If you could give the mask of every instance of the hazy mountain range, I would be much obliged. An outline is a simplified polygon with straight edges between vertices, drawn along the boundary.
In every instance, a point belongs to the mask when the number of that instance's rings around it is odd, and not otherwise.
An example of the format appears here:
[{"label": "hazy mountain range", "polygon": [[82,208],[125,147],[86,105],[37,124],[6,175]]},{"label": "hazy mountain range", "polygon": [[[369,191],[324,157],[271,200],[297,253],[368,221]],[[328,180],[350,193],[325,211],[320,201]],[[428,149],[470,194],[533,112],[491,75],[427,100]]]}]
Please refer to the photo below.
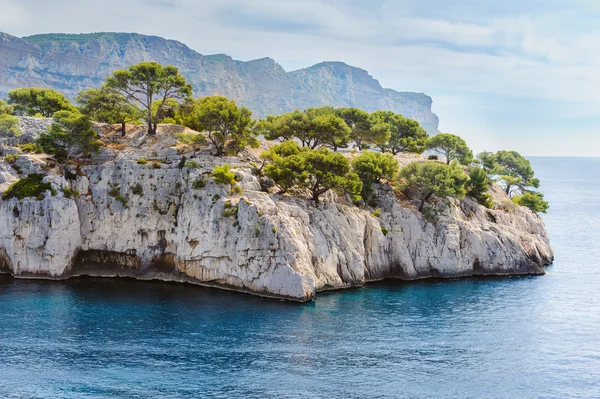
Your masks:
[{"label": "hazy mountain range", "polygon": [[431,110],[432,99],[425,94],[397,91],[383,88],[367,71],[339,62],[325,62],[306,68],[290,72],[285,71],[276,61],[266,58],[245,62],[235,60],[226,55],[202,55],[179,42],[154,36],[147,36],[135,33],[44,34],[19,38],[0,32],[0,97],[5,97],[9,90],[19,87],[51,87],[74,99],[80,90],[101,85],[107,75],[114,71],[142,61],[156,61],[163,64],[174,64],[194,87],[194,94],[198,96],[218,94],[224,95],[251,109],[258,117],[311,107],[325,105],[358,107],[368,111],[380,109],[391,110],[417,120],[432,133],[437,131],[439,119]]}]

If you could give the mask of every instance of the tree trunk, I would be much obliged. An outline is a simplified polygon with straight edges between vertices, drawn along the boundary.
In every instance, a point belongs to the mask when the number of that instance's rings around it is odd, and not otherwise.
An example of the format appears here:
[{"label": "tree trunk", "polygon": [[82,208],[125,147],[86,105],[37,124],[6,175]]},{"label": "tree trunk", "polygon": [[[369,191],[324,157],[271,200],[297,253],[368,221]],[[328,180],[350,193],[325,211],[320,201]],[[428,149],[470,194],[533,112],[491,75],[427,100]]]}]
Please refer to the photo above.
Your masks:
[{"label": "tree trunk", "polygon": [[121,122],[121,136],[124,137],[126,136],[126,124],[125,122]]}]

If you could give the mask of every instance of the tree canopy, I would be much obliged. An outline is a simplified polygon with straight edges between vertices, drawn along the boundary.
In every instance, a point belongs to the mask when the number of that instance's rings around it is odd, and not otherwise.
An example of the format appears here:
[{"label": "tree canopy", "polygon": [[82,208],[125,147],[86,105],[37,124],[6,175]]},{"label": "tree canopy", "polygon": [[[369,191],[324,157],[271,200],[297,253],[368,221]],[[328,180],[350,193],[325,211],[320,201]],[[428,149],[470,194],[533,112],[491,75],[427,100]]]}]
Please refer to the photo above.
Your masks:
[{"label": "tree canopy", "polygon": [[[179,72],[175,66],[163,66],[155,62],[143,62],[132,66],[125,70],[118,70],[106,79],[106,87],[111,90],[122,95],[130,105],[136,108],[145,115],[146,123],[148,127],[148,134],[155,134],[159,117],[162,115],[163,108],[168,104],[167,99],[181,100],[192,95],[192,87]],[[161,104],[156,108],[152,108],[155,101]]]},{"label": "tree canopy", "polygon": [[445,165],[438,162],[427,161],[425,162],[413,162],[401,169],[399,173],[401,181],[400,188],[406,193],[419,200],[418,210],[422,212],[426,203],[435,197],[439,198],[452,197],[460,199],[466,195],[465,185],[468,179],[461,167],[455,164]]},{"label": "tree canopy", "polygon": [[5,101],[1,100],[0,101],[0,115],[12,115],[14,112],[14,108],[13,106],[6,103]]},{"label": "tree canopy", "polygon": [[362,184],[357,174],[351,171],[350,163],[344,155],[322,148],[313,150],[306,148],[302,148],[292,141],[276,145],[261,156],[271,162],[265,166],[265,175],[272,178],[282,194],[295,187],[308,190],[313,200],[318,203],[321,196],[329,190],[349,193],[355,202],[359,200]]},{"label": "tree canopy", "polygon": [[230,153],[236,154],[246,146],[257,147],[259,143],[256,137],[258,134],[254,128],[255,123],[252,119],[251,111],[244,107],[238,107],[235,102],[222,96],[209,96],[194,101],[193,105],[189,107],[188,113],[182,119],[182,123],[188,127],[200,132],[207,132],[209,141],[213,144],[216,156],[220,156]]},{"label": "tree canopy", "polygon": [[424,152],[428,137],[427,132],[421,127],[417,121],[410,119],[404,117],[391,111],[374,111],[370,117],[372,134],[382,138],[388,135],[389,139],[385,142],[379,140],[378,145],[382,151],[389,151],[394,155],[401,153],[416,153],[420,154]]},{"label": "tree canopy", "polygon": [[469,180],[467,184],[467,194],[475,199],[480,204],[488,208],[493,208],[493,199],[489,192],[489,187],[491,183],[487,174],[484,168],[475,166],[470,169],[469,176]]},{"label": "tree canopy", "polygon": [[398,161],[390,154],[383,154],[378,152],[366,151],[353,159],[352,164],[353,170],[356,172],[363,183],[362,196],[364,200],[368,200],[372,193],[372,185],[379,182],[383,179],[392,180],[395,176],[399,168]]},{"label": "tree canopy", "polygon": [[356,108],[337,108],[333,110],[334,114],[342,119],[350,129],[349,139],[353,141],[358,149],[361,150],[367,148],[369,144],[373,144],[378,145],[387,142],[389,139],[388,135],[380,135],[375,131],[371,130],[371,124],[369,112]]},{"label": "tree canopy", "polygon": [[37,144],[41,145],[45,152],[56,155],[57,160],[63,161],[66,166],[70,159],[74,156],[80,153],[87,155],[97,153],[100,148],[100,143],[97,139],[97,133],[92,129],[92,125],[88,117],[79,113],[67,111],[59,111],[53,115],[55,122],[51,126],[48,133],[41,134],[37,140]]},{"label": "tree canopy", "polygon": [[452,160],[456,160],[464,165],[470,164],[473,160],[473,154],[472,152],[464,140],[460,137],[456,135],[445,133],[431,137],[427,142],[427,148],[444,156],[445,156],[447,164],[450,164]]},{"label": "tree canopy", "polygon": [[56,112],[64,110],[66,111],[77,112],[77,108],[62,94],[54,90],[46,88],[19,88],[8,92],[9,103],[14,106],[14,112],[18,115],[26,115],[33,116],[40,115],[44,117],[50,117]]},{"label": "tree canopy", "polygon": [[513,201],[519,205],[526,207],[530,209],[535,213],[546,213],[549,208],[549,204],[544,199],[543,193],[526,191],[522,194],[513,198]]},{"label": "tree canopy", "polygon": [[87,116],[94,121],[113,124],[121,124],[122,137],[126,135],[126,124],[139,121],[143,115],[137,108],[129,104],[123,95],[117,92],[110,90],[104,86],[99,89],[90,89],[81,91],[78,96],[77,101],[81,113]]},{"label": "tree canopy", "polygon": [[499,176],[499,178],[504,184],[506,194],[510,196],[528,191],[530,187],[535,188],[539,188],[540,184],[540,180],[534,177],[534,171],[529,161],[516,151],[499,151],[493,156],[493,161],[495,166],[491,173]]}]

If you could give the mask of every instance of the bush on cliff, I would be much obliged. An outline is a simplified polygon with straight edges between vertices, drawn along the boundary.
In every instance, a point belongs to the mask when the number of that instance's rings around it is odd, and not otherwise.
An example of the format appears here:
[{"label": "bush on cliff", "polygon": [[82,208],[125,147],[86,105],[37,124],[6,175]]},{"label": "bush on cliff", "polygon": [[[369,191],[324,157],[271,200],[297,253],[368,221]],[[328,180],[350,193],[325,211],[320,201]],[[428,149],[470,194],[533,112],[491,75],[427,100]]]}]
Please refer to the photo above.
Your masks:
[{"label": "bush on cliff", "polygon": [[230,171],[231,167],[228,163],[223,165],[215,167],[212,172],[212,175],[216,183],[222,184],[235,185],[236,181],[234,173]]},{"label": "bush on cliff", "polygon": [[390,154],[384,154],[376,152],[367,151],[355,158],[352,162],[353,169],[358,175],[363,183],[362,196],[366,201],[371,195],[373,190],[372,185],[379,182],[383,179],[392,180],[395,176],[399,168],[398,161]]},{"label": "bush on cliff", "polygon": [[59,161],[63,161],[66,166],[72,157],[80,153],[87,155],[99,152],[100,148],[100,143],[97,139],[97,133],[92,129],[92,125],[87,116],[81,114],[68,111],[60,111],[53,115],[55,122],[51,126],[48,133],[41,134],[36,143],[40,145],[47,153],[54,154]]},{"label": "bush on cliff", "polygon": [[399,175],[401,182],[399,188],[410,197],[418,199],[419,203],[418,210],[422,213],[426,203],[432,199],[436,198],[441,199],[448,197],[462,198],[466,195],[465,185],[468,179],[460,166],[455,163],[449,165],[445,165],[437,162],[427,161],[425,162],[414,162],[401,169]]},{"label": "bush on cliff", "polygon": [[469,180],[467,184],[467,194],[475,199],[480,204],[488,208],[493,208],[493,200],[491,194],[487,191],[489,191],[490,181],[488,176],[486,172],[483,168],[479,167],[474,167],[470,169]]},{"label": "bush on cliff", "polygon": [[390,152],[394,155],[401,153],[415,153],[419,154],[423,153],[429,136],[426,131],[422,128],[418,122],[412,119],[406,118],[399,114],[396,114],[391,111],[383,111],[379,110],[372,113],[370,117],[372,134],[388,134],[389,139],[384,143],[378,145],[382,152]]},{"label": "bush on cliff", "polygon": [[301,148],[295,143],[290,141],[273,147],[268,151],[262,154],[263,158],[271,162],[265,166],[265,175],[273,180],[283,194],[294,187],[307,190],[315,202],[319,202],[321,196],[329,190],[351,194],[354,201],[359,201],[362,188],[362,183],[358,175],[351,170],[350,161],[343,155],[324,148],[316,150]]},{"label": "bush on cliff", "polygon": [[19,121],[17,117],[7,114],[0,114],[0,134],[9,134],[17,137],[21,135],[21,130],[19,126]]},{"label": "bush on cliff", "polygon": [[32,174],[11,184],[7,190],[3,194],[1,199],[6,200],[13,198],[22,199],[28,197],[35,197],[40,198],[44,192],[48,190],[52,191],[51,184],[49,183],[43,183],[44,174]]},{"label": "bush on cliff", "polygon": [[535,213],[546,213],[549,208],[549,203],[544,200],[544,195],[538,192],[530,192],[528,191],[512,199],[518,205],[526,207],[530,209]]}]

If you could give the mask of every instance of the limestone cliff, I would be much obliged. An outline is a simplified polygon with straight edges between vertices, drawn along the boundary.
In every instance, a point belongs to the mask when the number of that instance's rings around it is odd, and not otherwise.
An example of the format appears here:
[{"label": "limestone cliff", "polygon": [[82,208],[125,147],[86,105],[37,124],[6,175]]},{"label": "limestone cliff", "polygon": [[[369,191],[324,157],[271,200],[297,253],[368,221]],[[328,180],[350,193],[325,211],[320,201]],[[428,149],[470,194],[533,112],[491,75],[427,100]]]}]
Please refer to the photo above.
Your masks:
[{"label": "limestone cliff", "polygon": [[[487,210],[470,199],[452,203],[436,223],[429,222],[411,206],[400,202],[389,187],[379,186],[381,214],[375,217],[370,209],[356,207],[334,197],[317,205],[306,199],[269,194],[263,191],[248,162],[254,157],[249,152],[236,157],[216,158],[204,150],[196,155],[197,168],[181,167],[181,149],[176,148],[175,132],[183,127],[163,126],[156,137],[149,137],[139,128],[123,140],[104,126],[100,126],[105,144],[102,154],[92,161],[81,161],[70,181],[58,175],[50,160],[41,155],[21,154],[13,165],[0,160],[0,191],[4,191],[10,183],[30,173],[47,173],[45,180],[52,183],[56,195],[47,190],[44,199],[0,200],[0,271],[14,276],[62,279],[80,275],[119,276],[187,282],[301,301],[311,300],[320,291],[360,286],[367,282],[387,278],[410,280],[431,277],[453,277],[479,275],[543,274],[543,267],[552,261],[553,255],[542,219],[524,208]],[[230,193],[230,187],[215,183],[209,174],[215,166],[226,162],[232,165],[243,186],[243,194]],[[20,118],[28,133],[17,140],[30,140],[48,121]],[[65,198],[63,187],[70,187],[80,193],[76,198]],[[19,153],[15,149],[5,137],[3,147],[5,153]],[[499,202],[504,194],[497,189],[494,194]],[[148,159],[146,164],[138,163],[139,158]]]},{"label": "limestone cliff", "polygon": [[256,117],[325,105],[358,107],[370,112],[380,109],[391,110],[417,120],[432,134],[437,133],[439,119],[431,110],[432,99],[424,94],[399,92],[382,88],[378,81],[363,70],[340,62],[324,63],[294,72],[287,72],[271,58],[265,58],[247,62],[237,61],[226,55],[203,56],[179,42],[158,37],[126,33],[101,33],[74,35],[55,34],[30,36],[22,39],[0,32],[0,99],[10,90],[19,87],[51,87],[74,99],[80,90],[101,85],[106,77],[116,70],[144,61],[155,61],[176,66],[194,87],[196,96],[220,94],[224,95],[251,109]]}]

